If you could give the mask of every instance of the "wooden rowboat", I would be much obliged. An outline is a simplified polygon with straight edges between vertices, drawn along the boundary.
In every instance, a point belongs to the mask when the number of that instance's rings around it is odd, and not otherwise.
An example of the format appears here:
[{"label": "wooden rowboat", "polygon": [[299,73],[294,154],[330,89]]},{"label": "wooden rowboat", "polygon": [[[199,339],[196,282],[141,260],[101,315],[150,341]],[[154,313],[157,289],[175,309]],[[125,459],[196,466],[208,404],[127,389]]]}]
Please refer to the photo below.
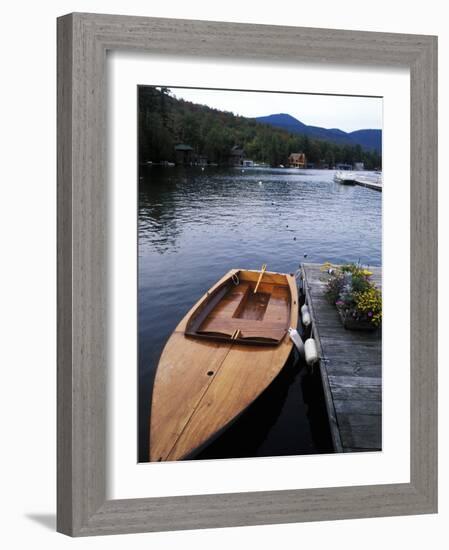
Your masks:
[{"label": "wooden rowboat", "polygon": [[[289,327],[296,328],[298,319],[298,298],[295,277],[288,274],[265,272],[260,282],[261,272],[233,269],[214,285],[193,307],[178,325],[166,344],[159,361],[153,389],[150,423],[150,461],[179,460],[190,456],[205,446],[231,424],[267,387],[285,365],[293,345],[287,333]],[[253,292],[259,282],[257,292]]]}]

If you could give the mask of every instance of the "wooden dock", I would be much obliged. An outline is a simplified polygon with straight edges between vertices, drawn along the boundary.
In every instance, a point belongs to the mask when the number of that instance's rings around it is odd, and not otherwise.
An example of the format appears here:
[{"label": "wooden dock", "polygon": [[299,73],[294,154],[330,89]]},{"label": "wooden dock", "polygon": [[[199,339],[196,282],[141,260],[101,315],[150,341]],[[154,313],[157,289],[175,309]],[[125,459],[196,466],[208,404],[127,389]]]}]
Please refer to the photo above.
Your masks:
[{"label": "wooden dock", "polygon": [[356,172],[348,171],[342,171],[340,172],[336,172],[334,176],[334,181],[346,185],[358,185],[381,192],[382,192],[383,185],[382,174],[373,175],[375,174],[361,174]]},{"label": "wooden dock", "polygon": [[382,186],[383,188],[381,176],[376,179],[368,176],[361,175],[357,175],[354,180],[355,184],[371,189],[381,192],[382,192]]},{"label": "wooden dock", "polygon": [[[382,344],[380,332],[366,332],[346,330],[341,323],[336,309],[327,302],[324,294],[325,284],[328,274],[320,270],[321,264],[302,264],[303,287],[312,319],[312,334],[316,341],[320,358],[320,369],[333,443],[336,452],[372,451],[382,449]],[[382,277],[382,268],[369,268],[373,273],[372,279],[380,288]]]}]

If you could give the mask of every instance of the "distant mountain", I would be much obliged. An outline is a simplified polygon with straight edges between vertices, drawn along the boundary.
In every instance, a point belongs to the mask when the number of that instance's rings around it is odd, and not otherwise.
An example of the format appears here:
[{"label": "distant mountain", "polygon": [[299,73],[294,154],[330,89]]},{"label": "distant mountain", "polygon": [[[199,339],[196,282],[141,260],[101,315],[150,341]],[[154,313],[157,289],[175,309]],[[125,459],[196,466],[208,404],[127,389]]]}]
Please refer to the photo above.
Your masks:
[{"label": "distant mountain", "polygon": [[359,145],[366,150],[373,150],[380,154],[381,150],[382,131],[378,129],[363,129],[351,132],[345,132],[339,129],[329,129],[313,126],[306,125],[289,114],[282,113],[254,118],[258,122],[268,124],[295,134],[300,134],[309,136],[310,138],[330,141],[339,145]]},{"label": "distant mountain", "polygon": [[382,131],[375,129],[367,129],[361,130],[354,131],[349,134],[354,141],[356,143],[360,144],[364,149],[369,150],[374,150],[379,153],[381,152]]}]

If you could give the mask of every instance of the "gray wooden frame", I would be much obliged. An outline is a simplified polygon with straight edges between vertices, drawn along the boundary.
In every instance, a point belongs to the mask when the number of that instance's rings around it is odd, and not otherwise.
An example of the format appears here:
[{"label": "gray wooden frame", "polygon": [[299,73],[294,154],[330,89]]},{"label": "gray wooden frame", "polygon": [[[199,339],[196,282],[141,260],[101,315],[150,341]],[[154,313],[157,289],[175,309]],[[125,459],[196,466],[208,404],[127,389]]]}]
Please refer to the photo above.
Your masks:
[{"label": "gray wooden frame", "polygon": [[[58,18],[58,479],[57,530],[73,536],[187,529],[430,513],[437,511],[437,37],[429,36],[348,31],[75,13]],[[142,52],[234,59],[239,58],[275,61],[299,61],[404,66],[411,70],[411,470],[411,483],[364,486],[120,500],[106,500],[106,402],[105,387],[108,361],[106,339],[107,309],[107,248],[106,107],[106,51],[127,49]]]}]

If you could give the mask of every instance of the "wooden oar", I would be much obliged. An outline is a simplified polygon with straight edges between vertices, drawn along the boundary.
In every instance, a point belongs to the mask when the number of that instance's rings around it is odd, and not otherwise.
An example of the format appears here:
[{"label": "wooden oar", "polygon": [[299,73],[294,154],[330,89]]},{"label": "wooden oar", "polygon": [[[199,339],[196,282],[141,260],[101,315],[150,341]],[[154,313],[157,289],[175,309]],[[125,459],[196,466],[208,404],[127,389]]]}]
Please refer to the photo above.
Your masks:
[{"label": "wooden oar", "polygon": [[259,286],[262,279],[263,275],[267,268],[266,264],[263,264],[261,270],[258,281],[254,290],[254,294],[256,294]]}]

